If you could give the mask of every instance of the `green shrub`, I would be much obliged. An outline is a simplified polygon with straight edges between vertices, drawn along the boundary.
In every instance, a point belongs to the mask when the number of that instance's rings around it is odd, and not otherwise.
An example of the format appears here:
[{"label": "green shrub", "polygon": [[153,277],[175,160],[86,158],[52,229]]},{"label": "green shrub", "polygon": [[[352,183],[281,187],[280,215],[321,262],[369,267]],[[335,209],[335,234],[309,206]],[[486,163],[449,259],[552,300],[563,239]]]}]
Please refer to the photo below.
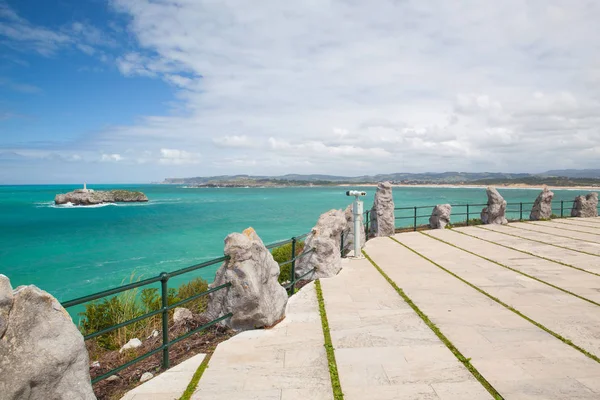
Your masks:
[{"label": "green shrub", "polygon": [[[292,259],[292,242],[284,245],[272,249],[272,254],[275,261],[279,264],[286,262]],[[279,282],[281,283],[291,281],[291,263],[281,266],[280,269]],[[303,240],[296,242],[296,247],[295,252],[297,256],[302,253],[305,244]]]},{"label": "green shrub", "polygon": [[[126,291],[114,296],[86,304],[84,311],[79,314],[80,318],[79,327],[83,335],[87,335],[127,321],[147,313],[160,309],[162,305],[162,300],[158,288],[147,288],[140,291],[136,288]],[[94,339],[100,348],[111,350],[115,350],[120,348],[132,338],[138,338],[143,339],[151,334],[153,330],[161,330],[161,314],[142,320],[98,337]],[[176,288],[168,288],[167,304],[172,305],[178,302],[208,290],[208,283],[203,278],[196,278]],[[206,295],[182,305],[195,313],[200,313],[206,311],[208,299]],[[168,314],[172,315],[173,310]]]},{"label": "green shrub", "polygon": [[552,215],[551,213],[550,219],[553,219],[560,218],[559,216],[553,213]]},{"label": "green shrub", "polygon": [[470,219],[468,220],[468,224],[469,226],[474,225],[482,225],[483,223],[481,219],[475,218],[474,219]]}]

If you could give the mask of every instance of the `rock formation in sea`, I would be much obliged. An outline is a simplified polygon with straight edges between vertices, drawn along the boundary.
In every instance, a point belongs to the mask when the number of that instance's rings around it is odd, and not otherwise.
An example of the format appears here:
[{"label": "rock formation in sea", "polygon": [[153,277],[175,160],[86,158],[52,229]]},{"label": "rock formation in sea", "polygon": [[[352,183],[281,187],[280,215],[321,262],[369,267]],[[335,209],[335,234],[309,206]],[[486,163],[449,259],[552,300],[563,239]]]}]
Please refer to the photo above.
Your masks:
[{"label": "rock formation in sea", "polygon": [[67,312],[54,297],[34,286],[21,286],[13,290],[8,278],[0,273],[0,399],[5,400],[19,400],[23,399],[38,400],[52,399],[59,400],[96,400],[92,389],[89,371],[89,360],[83,337]]},{"label": "rock formation in sea", "polygon": [[377,237],[382,236],[391,236],[395,234],[395,225],[394,204],[392,192],[392,186],[390,182],[380,182],[378,183],[373,206],[370,212],[370,227],[369,231],[371,236]]},{"label": "rock formation in sea", "polygon": [[543,190],[536,199],[532,208],[530,215],[530,220],[534,221],[548,219],[552,216],[552,200],[555,194],[546,187],[544,187]]},{"label": "rock formation in sea", "polygon": [[598,207],[598,192],[592,192],[584,196],[576,196],[571,213],[571,217],[597,217],[598,215],[597,207]]},{"label": "rock formation in sea", "polygon": [[451,208],[451,204],[443,204],[435,206],[429,219],[429,224],[432,229],[444,229],[450,222]]},{"label": "rock formation in sea", "polygon": [[507,203],[499,193],[494,187],[488,187],[486,190],[488,199],[487,206],[482,210],[481,215],[481,219],[484,224],[507,224],[508,222],[505,216]]},{"label": "rock formation in sea", "polygon": [[296,276],[299,277],[314,269],[316,271],[303,279],[310,279],[310,280],[330,277],[335,275],[341,270],[341,234],[346,228],[346,218],[343,211],[333,209],[321,215],[317,223],[312,229],[305,242],[304,252],[311,252],[297,259],[296,266]]},{"label": "rock formation in sea", "polygon": [[280,267],[253,228],[248,228],[242,233],[233,233],[226,236],[224,254],[230,258],[225,261],[217,271],[214,282],[208,286],[212,288],[230,282],[232,285],[209,294],[209,300],[206,316],[212,320],[231,312],[233,316],[220,323],[238,331],[254,329],[272,326],[284,317],[288,296],[286,291],[278,282]]},{"label": "rock formation in sea", "polygon": [[106,203],[129,202],[147,202],[148,200],[147,196],[141,192],[122,190],[98,191],[93,191],[85,189],[78,189],[65,194],[57,194],[55,197],[55,204],[60,205],[70,203],[74,205],[94,205]]},{"label": "rock formation in sea", "polygon": [[[346,227],[344,230],[344,254],[354,250],[354,223],[353,206],[351,203],[344,211],[346,222]],[[359,217],[360,219],[360,243],[362,249],[365,244],[365,231],[363,219],[363,214]]]}]

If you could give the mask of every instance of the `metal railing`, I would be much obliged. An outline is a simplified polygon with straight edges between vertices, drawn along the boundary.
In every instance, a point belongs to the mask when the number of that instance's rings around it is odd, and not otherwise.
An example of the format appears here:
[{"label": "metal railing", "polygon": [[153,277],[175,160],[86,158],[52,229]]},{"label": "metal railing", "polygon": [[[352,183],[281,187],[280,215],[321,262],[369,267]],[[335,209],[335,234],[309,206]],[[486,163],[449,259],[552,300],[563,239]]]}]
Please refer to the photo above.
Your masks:
[{"label": "metal railing", "polygon": [[[408,225],[398,224],[395,228],[402,229],[412,228],[415,232],[419,226],[424,226],[428,225],[428,220],[435,205],[430,205],[426,206],[400,207],[394,208],[395,214],[401,214],[395,216],[395,220],[404,221],[409,220],[413,223]],[[482,209],[489,204],[451,204],[452,209],[451,218],[454,219],[451,223],[465,223],[467,226],[475,222],[473,219],[479,219]],[[529,214],[532,210],[534,202],[512,202],[507,203],[506,216],[509,221],[515,221],[529,219]],[[560,200],[560,208],[553,206],[552,213],[553,216],[562,218],[570,216],[570,213],[574,200]],[[369,232],[370,209],[364,212],[365,230],[365,237],[369,239]],[[420,214],[422,209],[430,210],[428,214]],[[427,219],[425,223],[419,224],[419,220]],[[453,218],[463,216],[466,218],[457,220]],[[462,212],[454,212],[457,209]]]},{"label": "metal railing", "polygon": [[[160,282],[161,304],[160,308],[115,325],[107,327],[84,336],[84,340],[90,340],[160,314],[162,322],[162,345],[143,354],[111,370],[92,379],[92,384],[99,382],[157,353],[162,352],[162,360],[161,365],[163,369],[168,369],[170,364],[169,355],[169,348],[175,344],[220,322],[234,315],[229,313],[204,324],[172,340],[169,340],[169,311],[214,292],[224,289],[231,286],[230,282],[220,285],[179,301],[173,304],[169,304],[169,279],[223,262],[229,259],[227,255],[171,272],[163,272],[156,276],[110,289],[63,302],[62,305],[65,309],[118,294],[130,290]],[[290,282],[283,286],[290,296],[294,294],[297,283],[315,271],[314,268],[299,277],[295,274],[296,260],[314,251],[313,248],[296,255],[296,250],[298,242],[308,236],[308,233],[286,240],[267,245],[266,248],[270,250],[291,243],[291,259],[277,264],[281,267],[291,263],[291,273]]]}]

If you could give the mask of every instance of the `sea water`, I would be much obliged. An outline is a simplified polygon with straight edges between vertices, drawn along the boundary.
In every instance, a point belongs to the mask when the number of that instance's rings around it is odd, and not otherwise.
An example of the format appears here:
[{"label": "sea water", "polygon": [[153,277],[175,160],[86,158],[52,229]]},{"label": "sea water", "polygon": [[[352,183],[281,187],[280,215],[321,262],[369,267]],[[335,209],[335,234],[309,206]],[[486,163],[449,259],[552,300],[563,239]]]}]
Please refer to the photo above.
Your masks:
[{"label": "sea water", "polygon": [[[149,203],[111,204],[91,207],[55,206],[53,201],[55,194],[68,192],[78,187],[71,185],[55,186],[0,186],[0,272],[10,278],[13,286],[35,284],[63,301],[102,290],[135,280],[193,265],[223,255],[223,239],[231,232],[239,232],[252,226],[266,244],[308,232],[322,213],[330,209],[346,207],[353,200],[345,195],[346,187],[232,188],[189,188],[167,185],[95,185],[92,189],[123,189],[144,191],[149,199]],[[394,187],[394,198],[397,207],[444,204],[486,203],[485,188],[470,188],[414,187]],[[508,202],[533,202],[540,189],[498,189]],[[588,192],[584,190],[555,190],[555,208],[563,200],[573,201],[574,196]],[[218,264],[198,271],[194,274],[212,282]],[[375,187],[361,187],[366,191],[365,210],[372,205]],[[412,218],[398,220],[397,227],[413,224]],[[397,211],[397,216],[413,216],[413,210]],[[470,209],[475,219],[481,207]],[[418,214],[428,215],[432,210],[423,208]],[[191,275],[182,275],[178,281],[189,279]],[[417,223],[424,224],[428,218],[422,217]]]}]

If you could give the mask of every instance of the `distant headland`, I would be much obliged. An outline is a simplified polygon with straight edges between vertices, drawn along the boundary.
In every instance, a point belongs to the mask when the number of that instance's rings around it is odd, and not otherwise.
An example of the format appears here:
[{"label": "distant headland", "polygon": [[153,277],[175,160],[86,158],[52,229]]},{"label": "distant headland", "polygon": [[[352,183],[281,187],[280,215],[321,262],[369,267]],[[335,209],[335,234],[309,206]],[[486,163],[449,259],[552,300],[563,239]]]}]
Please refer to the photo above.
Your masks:
[{"label": "distant headland", "polygon": [[107,203],[130,202],[147,202],[148,198],[144,193],[136,191],[119,190],[95,191],[91,189],[87,189],[87,186],[84,182],[84,187],[65,194],[57,194],[55,197],[55,204],[58,205],[70,204],[75,205],[95,205]]},{"label": "distant headland", "polygon": [[306,175],[292,174],[277,176],[226,175],[220,176],[180,178],[167,178],[161,184],[170,184],[183,185],[194,188],[235,187],[276,187],[309,186],[371,185],[381,181],[388,181],[395,185],[428,186],[481,186],[494,185],[508,187],[541,187],[545,185],[557,188],[563,187],[568,188],[600,188],[600,169],[588,169],[586,170],[555,170],[538,174],[520,173],[486,173],[451,172],[435,173],[397,173],[349,177],[329,175]]}]

